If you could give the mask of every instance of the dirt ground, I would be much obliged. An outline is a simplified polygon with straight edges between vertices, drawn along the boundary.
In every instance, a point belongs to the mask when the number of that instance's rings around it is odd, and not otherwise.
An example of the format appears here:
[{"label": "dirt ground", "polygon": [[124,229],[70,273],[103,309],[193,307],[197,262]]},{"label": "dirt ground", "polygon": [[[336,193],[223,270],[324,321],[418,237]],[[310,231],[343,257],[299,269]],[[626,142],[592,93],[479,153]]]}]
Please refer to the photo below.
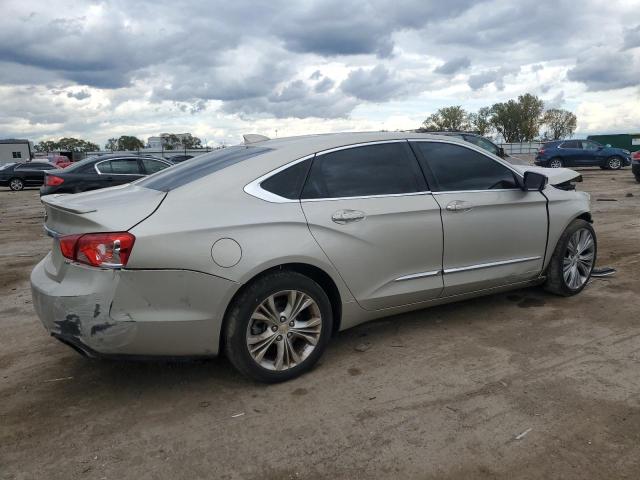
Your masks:
[{"label": "dirt ground", "polygon": [[580,189],[590,191],[599,247],[599,264],[619,269],[615,278],[592,280],[582,295],[562,299],[532,288],[384,319],[338,334],[315,370],[297,380],[269,387],[240,378],[225,359],[178,363],[146,363],[89,361],[47,335],[32,309],[28,278],[31,268],[46,254],[51,242],[41,231],[42,210],[36,190],[0,193],[0,479],[249,478],[271,479],[326,478],[565,478],[640,478],[640,188],[627,168],[617,173],[586,168]]}]

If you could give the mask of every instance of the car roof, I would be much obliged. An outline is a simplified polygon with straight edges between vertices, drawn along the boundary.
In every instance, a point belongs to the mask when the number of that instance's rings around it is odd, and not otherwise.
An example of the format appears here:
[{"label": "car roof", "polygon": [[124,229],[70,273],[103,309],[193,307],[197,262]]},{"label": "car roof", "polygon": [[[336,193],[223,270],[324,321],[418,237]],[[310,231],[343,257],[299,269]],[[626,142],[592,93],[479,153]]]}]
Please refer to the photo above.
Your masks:
[{"label": "car roof", "polygon": [[[381,141],[398,140],[424,139],[441,140],[443,135],[428,133],[405,132],[347,132],[341,133],[316,134],[279,138],[250,143],[251,146],[257,146],[279,151],[284,152],[293,157],[297,156],[301,157],[322,151],[344,146]],[[466,146],[464,140],[451,136],[446,140]]]}]

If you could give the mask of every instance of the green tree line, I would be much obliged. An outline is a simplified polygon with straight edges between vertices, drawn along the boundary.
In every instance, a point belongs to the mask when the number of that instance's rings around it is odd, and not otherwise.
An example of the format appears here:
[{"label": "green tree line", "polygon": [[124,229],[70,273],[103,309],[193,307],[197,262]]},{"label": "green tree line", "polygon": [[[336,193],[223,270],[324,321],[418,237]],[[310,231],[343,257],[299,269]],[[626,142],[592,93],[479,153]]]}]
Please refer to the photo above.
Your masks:
[{"label": "green tree line", "polygon": [[575,131],[577,122],[576,115],[569,111],[555,108],[545,110],[543,101],[534,95],[527,93],[515,99],[481,108],[476,112],[469,112],[460,106],[445,107],[438,110],[424,121],[419,131],[474,131],[483,136],[498,134],[508,143],[529,142],[537,139],[554,140],[571,137]]}]

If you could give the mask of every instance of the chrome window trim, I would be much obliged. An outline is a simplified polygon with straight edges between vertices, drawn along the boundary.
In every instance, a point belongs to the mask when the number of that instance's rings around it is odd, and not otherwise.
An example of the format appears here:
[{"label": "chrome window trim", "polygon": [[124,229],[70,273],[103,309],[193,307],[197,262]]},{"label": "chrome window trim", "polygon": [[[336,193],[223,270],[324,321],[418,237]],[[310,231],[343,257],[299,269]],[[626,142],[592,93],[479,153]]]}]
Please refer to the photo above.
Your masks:
[{"label": "chrome window trim", "polygon": [[454,268],[444,269],[444,274],[454,273],[493,267],[526,262],[531,261],[538,260],[542,258],[541,256],[535,256],[533,257],[527,257],[486,263]]},{"label": "chrome window trim", "polygon": [[244,188],[244,192],[257,198],[273,203],[295,203],[301,201],[298,199],[289,199],[265,190],[261,187],[261,183],[284,170],[306,160],[313,158],[316,154],[311,154],[295,160],[273,170],[267,173],[247,184]]},{"label": "chrome window trim", "polygon": [[399,282],[403,281],[416,279],[423,278],[427,277],[436,276],[442,273],[442,270],[435,270],[433,271],[421,272],[402,276],[395,279],[394,282]]},{"label": "chrome window trim", "polygon": [[511,189],[500,189],[478,190],[464,190],[442,191],[437,191],[432,193],[435,195],[448,194],[471,193],[481,193],[504,192],[515,191],[525,193],[527,192],[519,188],[513,188]]},{"label": "chrome window trim", "polygon": [[403,193],[393,194],[367,195],[363,196],[341,197],[336,197],[305,199],[300,200],[301,203],[313,202],[324,201],[337,201],[342,200],[365,199],[379,198],[398,197],[402,197],[424,195],[428,195],[433,193],[430,191],[422,191],[418,192]]}]

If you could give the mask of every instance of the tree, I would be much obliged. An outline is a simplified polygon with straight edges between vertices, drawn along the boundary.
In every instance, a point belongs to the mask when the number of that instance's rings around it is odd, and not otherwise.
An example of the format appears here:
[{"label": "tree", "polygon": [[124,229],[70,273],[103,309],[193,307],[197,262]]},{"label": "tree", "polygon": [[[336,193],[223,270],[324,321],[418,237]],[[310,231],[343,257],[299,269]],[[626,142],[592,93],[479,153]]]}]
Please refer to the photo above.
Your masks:
[{"label": "tree", "polygon": [[134,136],[128,136],[124,135],[119,137],[117,141],[117,150],[122,151],[130,151],[137,150],[141,148],[144,148],[144,144],[141,140]]},{"label": "tree", "polygon": [[190,135],[192,134],[188,134],[183,137],[181,141],[183,148],[188,149],[193,149],[202,148],[202,143],[200,139],[200,138]]},{"label": "tree", "polygon": [[492,129],[491,120],[491,107],[481,107],[477,113],[473,113],[469,114],[469,122],[472,130],[482,136],[486,136],[490,133]]},{"label": "tree", "polygon": [[494,104],[491,108],[491,124],[503,137],[507,143],[522,142],[528,142],[534,140],[539,134],[539,130],[542,120],[542,115],[544,104],[538,97],[527,93],[527,94],[519,96],[517,100],[510,100],[506,102]]},{"label": "tree", "polygon": [[99,150],[99,146],[97,144],[84,140],[70,137],[66,137],[56,141],[52,140],[42,141],[35,145],[36,151],[41,152],[63,151],[82,152],[95,151]]},{"label": "tree", "polygon": [[98,151],[99,147],[97,144],[87,141],[81,139],[77,139],[72,137],[67,137],[60,139],[57,143],[58,150],[65,151],[79,152]]},{"label": "tree", "polygon": [[577,123],[577,118],[575,114],[563,109],[549,109],[543,114],[542,124],[546,126],[544,138],[550,140],[556,140],[571,137],[575,131]]},{"label": "tree", "polygon": [[112,152],[118,149],[118,139],[114,137],[113,137],[109,139],[105,145],[105,150],[111,150]]},{"label": "tree", "polygon": [[38,152],[43,152],[47,153],[58,150],[57,146],[57,142],[56,142],[52,140],[48,140],[44,141],[41,141],[34,146],[34,149]]},{"label": "tree", "polygon": [[429,116],[423,123],[422,130],[433,131],[461,131],[468,130],[470,126],[469,121],[469,113],[460,106],[452,106],[448,107],[440,108],[437,112]]}]

